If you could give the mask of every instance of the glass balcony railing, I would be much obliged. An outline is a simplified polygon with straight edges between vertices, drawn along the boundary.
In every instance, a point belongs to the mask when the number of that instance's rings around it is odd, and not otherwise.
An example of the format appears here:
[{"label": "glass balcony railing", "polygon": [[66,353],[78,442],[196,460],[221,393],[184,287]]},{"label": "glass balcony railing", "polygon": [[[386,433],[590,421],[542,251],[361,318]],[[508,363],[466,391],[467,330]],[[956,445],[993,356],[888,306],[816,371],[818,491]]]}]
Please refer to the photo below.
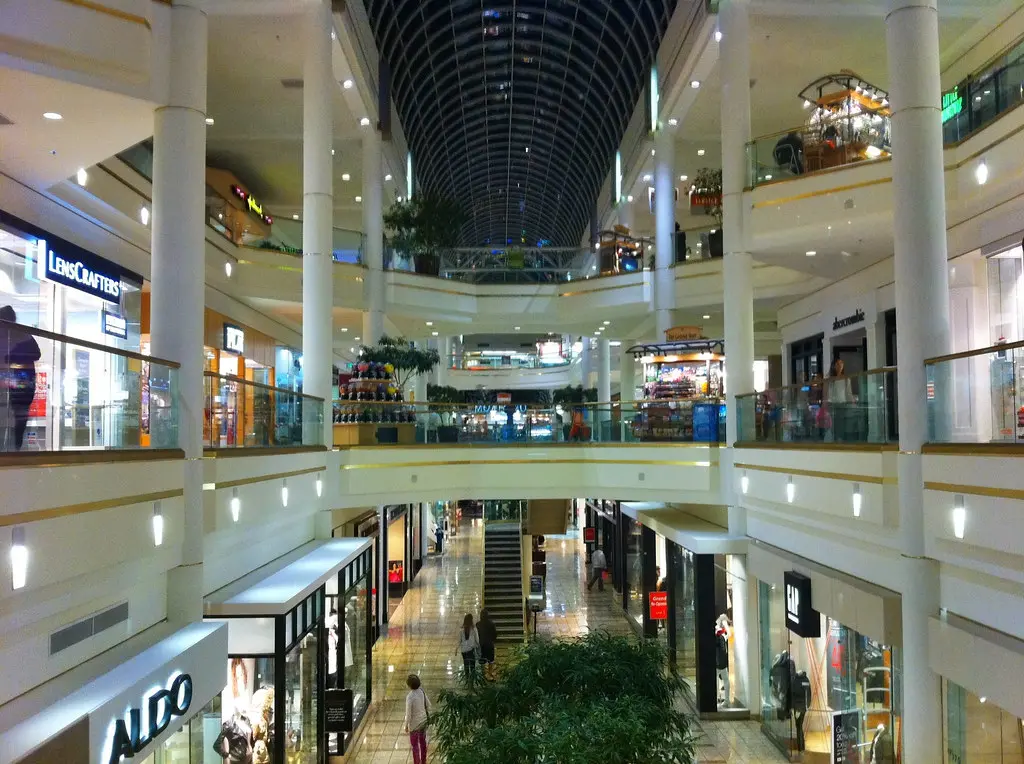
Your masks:
[{"label": "glass balcony railing", "polygon": [[569,407],[483,406],[338,401],[334,403],[334,442],[336,446],[392,444],[400,445],[461,444],[570,443],[607,443],[693,442],[718,443],[725,440],[724,402],[662,401],[627,403],[592,403]]},{"label": "glass balcony railing", "polygon": [[824,379],[737,396],[737,423],[739,440],[749,442],[838,443],[882,443],[897,442],[896,368],[887,367],[848,376]]},{"label": "glass balcony railing", "polygon": [[926,361],[927,396],[929,412],[929,441],[935,443],[962,443],[1011,444],[1024,442],[1024,342],[1014,342],[937,358]]},{"label": "glass balcony railing", "polygon": [[113,449],[178,448],[178,363],[147,356],[0,320],[0,449],[4,452],[40,452]]},{"label": "glass balcony railing", "polygon": [[496,351],[478,353],[454,354],[448,357],[448,368],[475,371],[488,371],[522,369],[564,368],[573,362],[571,350],[566,350],[567,354],[550,356],[541,356],[535,353],[518,353],[512,352],[504,353]]},{"label": "glass balcony railing", "polygon": [[469,283],[483,284],[562,283],[582,280],[599,276],[596,253],[587,249],[536,248],[516,249],[450,249],[435,253],[421,253],[407,254],[386,245],[384,267],[388,270],[409,272]]},{"label": "glass balcony railing", "polygon": [[943,136],[945,145],[955,144],[962,141],[993,122],[1005,113],[1024,102],[1024,38],[1017,40],[1009,49],[943,95],[942,106]]},{"label": "glass balcony railing", "polygon": [[241,448],[317,446],[323,444],[323,399],[282,388],[273,387],[236,377],[204,372],[205,395],[204,448]]},{"label": "glass balcony railing", "polygon": [[891,156],[890,118],[871,111],[792,128],[757,138],[747,144],[748,186],[753,188],[766,183],[850,165],[861,164]]}]

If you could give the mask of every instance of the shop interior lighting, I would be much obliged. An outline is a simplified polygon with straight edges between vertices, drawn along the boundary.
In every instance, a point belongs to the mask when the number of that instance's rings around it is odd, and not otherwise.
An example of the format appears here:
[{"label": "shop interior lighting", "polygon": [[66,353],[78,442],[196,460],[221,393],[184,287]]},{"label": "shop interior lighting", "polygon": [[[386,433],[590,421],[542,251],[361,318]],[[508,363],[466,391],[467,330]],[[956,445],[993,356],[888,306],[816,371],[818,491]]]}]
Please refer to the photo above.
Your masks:
[{"label": "shop interior lighting", "polygon": [[954,505],[952,518],[953,520],[953,529],[955,537],[962,540],[965,535],[966,513],[964,498],[962,494],[956,494],[954,497]]},{"label": "shop interior lighting", "polygon": [[749,478],[745,470],[741,476],[740,483],[741,491],[745,496],[748,492],[749,488]]},{"label": "shop interior lighting", "polygon": [[426,326],[433,326],[435,322],[431,321],[426,321]]},{"label": "shop interior lighting", "polygon": [[628,203],[632,203],[634,198],[632,195],[628,195],[627,197],[627,201]]},{"label": "shop interior lighting", "polygon": [[698,149],[697,154],[699,156],[704,156],[706,152],[705,153],[705,149],[701,148],[703,149]]},{"label": "shop interior lighting", "polygon": [[518,331],[522,328],[519,326],[514,326],[514,330],[517,331]]},{"label": "shop interior lighting", "polygon": [[604,322],[603,320],[603,325],[607,326],[611,324],[610,320],[605,320]]},{"label": "shop interior lighting", "polygon": [[432,331],[431,335],[435,337],[439,336],[439,332],[437,331]]},{"label": "shop interior lighting", "polygon": [[357,337],[359,336],[355,337],[354,336],[354,341],[361,341],[361,337]]},{"label": "shop interior lighting", "polygon": [[78,184],[83,187],[87,186],[88,179],[88,175],[87,171],[83,168],[79,168],[76,175],[76,179]]},{"label": "shop interior lighting", "polygon": [[232,489],[232,495],[229,504],[229,506],[233,522],[238,522],[240,513],[241,504],[237,486]]},{"label": "shop interior lighting", "polygon": [[384,177],[385,182],[386,181],[390,181],[392,179],[392,175],[391,174],[386,174]]},{"label": "shop interior lighting", "polygon": [[812,104],[812,102],[807,99],[804,99],[803,105],[805,109],[811,108]]},{"label": "shop interior lighting", "polygon": [[714,33],[714,38],[715,42],[721,42],[722,38],[722,33],[718,30],[717,29]]},{"label": "shop interior lighting", "polygon": [[699,88],[701,84],[699,80],[692,80],[690,83],[690,87],[693,89],[699,89]]},{"label": "shop interior lighting", "polygon": [[705,314],[701,317],[705,320],[707,320],[711,318],[712,317],[708,314]]},{"label": "shop interior lighting", "polygon": [[63,119],[63,117],[60,113],[54,112],[44,112],[43,117],[48,120],[54,121],[58,121]]},{"label": "shop interior lighting", "polygon": [[17,526],[12,529],[12,541],[10,549],[10,558],[12,574],[12,589],[18,590],[25,587],[27,580],[27,571],[29,555],[25,539],[25,531],[23,527]]},{"label": "shop interior lighting", "polygon": [[331,153],[332,156],[335,156],[335,149],[332,148]]},{"label": "shop interior lighting", "polygon": [[793,503],[795,496],[795,485],[792,476],[790,476],[787,481],[786,488],[786,495],[788,503]]},{"label": "shop interior lighting", "polygon": [[288,489],[287,480],[286,478],[282,480],[281,496],[282,506],[287,508],[288,502],[289,493]]},{"label": "shop interior lighting", "polygon": [[344,89],[350,89],[352,88],[354,83],[351,79],[345,79],[342,84]]},{"label": "shop interior lighting", "polygon": [[860,517],[862,505],[862,495],[859,483],[854,483],[853,486],[852,503],[853,513],[854,517]]},{"label": "shop interior lighting", "polygon": [[680,181],[684,182],[688,180],[688,175],[684,174],[682,175],[680,175]]},{"label": "shop interior lighting", "polygon": [[985,160],[981,158],[975,170],[975,178],[978,185],[983,185],[987,182],[989,175],[989,171]]},{"label": "shop interior lighting", "polygon": [[143,225],[148,225],[150,218],[150,212],[148,208],[144,206],[140,209],[139,215],[141,221]]},{"label": "shop interior lighting", "polygon": [[987,702],[987,696],[980,696],[979,699],[979,703],[983,704]]},{"label": "shop interior lighting", "polygon": [[670,126],[674,127],[678,125],[678,119],[674,118],[670,118],[668,121],[669,126]]},{"label": "shop interior lighting", "polygon": [[879,157],[883,154],[882,150],[877,147],[873,145],[868,145],[865,150],[866,156],[870,159],[874,159]]},{"label": "shop interior lighting", "polygon": [[765,180],[771,180],[773,179],[773,175],[771,174],[766,174],[765,176]]},{"label": "shop interior lighting", "polygon": [[817,254],[816,250],[809,250],[804,253],[808,257],[813,257]]},{"label": "shop interior lighting", "polygon": [[656,150],[652,148],[651,151],[651,155],[652,157],[656,155]]},{"label": "shop interior lighting", "polygon": [[365,116],[360,119],[360,125],[364,127],[370,125],[370,118]]},{"label": "shop interior lighting", "polygon": [[362,197],[357,195],[355,198],[355,202],[357,203],[361,203],[362,201]]},{"label": "shop interior lighting", "polygon": [[299,219],[299,215],[297,214],[293,214],[292,217],[293,220],[297,220]]},{"label": "shop interior lighting", "polygon": [[351,178],[351,177],[349,173],[343,173],[342,176],[342,180],[348,182]]},{"label": "shop interior lighting", "polygon": [[233,268],[230,260],[227,260],[224,267],[226,276],[229,278],[231,277]]},{"label": "shop interior lighting", "polygon": [[323,482],[321,477],[317,476],[315,483],[315,487],[317,498],[322,497],[323,489]]},{"label": "shop interior lighting", "polygon": [[650,182],[653,178],[651,174],[645,174],[643,177],[643,181],[648,182]]},{"label": "shop interior lighting", "polygon": [[211,126],[215,124],[215,122],[214,118],[210,117],[206,117],[205,120],[205,124],[209,126]]},{"label": "shop interior lighting", "polygon": [[155,546],[162,546],[164,531],[164,518],[162,514],[161,501],[156,501],[153,507],[152,524],[154,543]]}]

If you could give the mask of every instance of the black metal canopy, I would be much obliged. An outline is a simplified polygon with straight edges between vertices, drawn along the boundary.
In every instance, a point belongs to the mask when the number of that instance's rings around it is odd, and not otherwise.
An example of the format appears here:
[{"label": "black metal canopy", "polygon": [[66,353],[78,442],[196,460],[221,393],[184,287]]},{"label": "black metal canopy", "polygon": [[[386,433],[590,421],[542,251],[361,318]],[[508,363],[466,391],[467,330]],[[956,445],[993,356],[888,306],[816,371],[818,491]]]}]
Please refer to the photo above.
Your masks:
[{"label": "black metal canopy", "polygon": [[460,236],[462,245],[578,245],[668,23],[677,0],[364,0],[379,48],[392,73],[392,94],[413,154],[417,188],[458,199],[470,217]]}]

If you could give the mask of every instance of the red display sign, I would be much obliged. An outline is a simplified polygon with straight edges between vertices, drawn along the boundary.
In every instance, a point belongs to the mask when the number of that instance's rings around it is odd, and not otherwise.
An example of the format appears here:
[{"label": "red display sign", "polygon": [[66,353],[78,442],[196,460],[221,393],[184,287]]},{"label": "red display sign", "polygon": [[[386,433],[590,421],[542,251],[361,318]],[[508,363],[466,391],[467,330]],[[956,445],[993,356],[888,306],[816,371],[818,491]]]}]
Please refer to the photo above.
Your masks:
[{"label": "red display sign", "polygon": [[47,372],[38,372],[36,376],[36,385],[35,396],[30,405],[28,412],[29,418],[45,418],[46,414],[48,390],[47,385]]},{"label": "red display sign", "polygon": [[668,612],[668,593],[663,591],[649,592],[649,619],[656,621],[667,620]]},{"label": "red display sign", "polygon": [[592,543],[596,542],[596,528],[592,527],[584,527],[584,541],[588,543]]},{"label": "red display sign", "polygon": [[404,582],[404,562],[399,560],[391,560],[388,564],[388,581],[395,584]]}]

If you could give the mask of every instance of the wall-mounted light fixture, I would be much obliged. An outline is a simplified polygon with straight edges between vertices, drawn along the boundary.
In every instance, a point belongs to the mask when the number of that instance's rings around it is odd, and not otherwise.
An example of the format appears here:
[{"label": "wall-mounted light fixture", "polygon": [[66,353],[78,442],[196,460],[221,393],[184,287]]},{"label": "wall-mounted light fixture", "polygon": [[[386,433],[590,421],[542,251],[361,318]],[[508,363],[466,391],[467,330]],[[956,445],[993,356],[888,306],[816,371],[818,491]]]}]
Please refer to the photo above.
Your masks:
[{"label": "wall-mounted light fixture", "polygon": [[10,558],[12,573],[12,588],[16,590],[25,587],[27,580],[27,571],[29,555],[25,539],[25,528],[17,526],[12,529],[12,541],[10,549]]},{"label": "wall-mounted light fixture", "polygon": [[288,490],[287,479],[284,479],[282,483],[281,494],[282,505],[287,508],[289,494]]},{"label": "wall-mounted light fixture", "polygon": [[795,496],[795,486],[792,475],[787,479],[786,490],[786,495],[788,503],[793,503]]},{"label": "wall-mounted light fixture", "polygon": [[321,476],[317,476],[315,483],[315,487],[317,498],[322,497],[323,489],[323,484]]},{"label": "wall-mounted light fixture", "polygon": [[854,517],[860,517],[862,505],[862,495],[859,483],[854,483],[853,486],[852,503],[853,513]]},{"label": "wall-mounted light fixture", "polygon": [[966,512],[964,497],[961,493],[954,496],[954,506],[952,515],[953,523],[953,529],[955,537],[962,540],[965,536]]},{"label": "wall-mounted light fixture", "polygon": [[164,534],[164,518],[162,514],[161,501],[155,501],[153,507],[152,523],[154,546],[161,546]]},{"label": "wall-mounted light fixture", "polygon": [[748,493],[749,487],[749,478],[745,470],[741,477],[740,481],[741,491],[744,495]]},{"label": "wall-mounted light fixture", "polygon": [[232,495],[229,503],[230,511],[232,516],[233,522],[238,522],[240,514],[241,505],[237,486],[232,489]]}]

